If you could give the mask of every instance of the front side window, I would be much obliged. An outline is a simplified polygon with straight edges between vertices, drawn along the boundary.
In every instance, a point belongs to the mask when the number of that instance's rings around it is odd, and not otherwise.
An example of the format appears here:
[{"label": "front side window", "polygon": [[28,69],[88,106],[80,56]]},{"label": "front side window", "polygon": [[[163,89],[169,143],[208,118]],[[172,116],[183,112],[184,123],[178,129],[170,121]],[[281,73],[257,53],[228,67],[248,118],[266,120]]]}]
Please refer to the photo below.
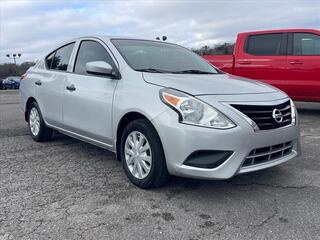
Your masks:
[{"label": "front side window", "polygon": [[245,52],[254,55],[271,55],[269,56],[276,55],[280,55],[281,53],[281,45],[283,33],[274,33],[272,34],[266,34],[252,35],[247,38],[246,47]]},{"label": "front side window", "polygon": [[178,45],[161,42],[141,40],[119,39],[113,39],[112,42],[130,67],[137,71],[142,71],[166,73],[184,73],[215,74],[220,73],[211,65],[204,60],[198,55],[193,52]]},{"label": "front side window", "polygon": [[293,55],[320,55],[320,36],[315,34],[309,33],[294,33],[293,36]]},{"label": "front side window", "polygon": [[103,61],[113,66],[113,62],[110,56],[105,48],[99,43],[95,41],[89,40],[84,40],[86,41],[82,41],[78,52],[74,69],[74,72],[80,74],[85,74],[89,75],[86,70],[86,65],[88,62],[97,61]]},{"label": "front side window", "polygon": [[47,64],[51,64],[50,67],[50,69],[58,70],[62,71],[66,71],[68,66],[71,55],[75,44],[73,43],[64,46],[56,51],[52,59],[50,59],[51,54],[47,59]]}]

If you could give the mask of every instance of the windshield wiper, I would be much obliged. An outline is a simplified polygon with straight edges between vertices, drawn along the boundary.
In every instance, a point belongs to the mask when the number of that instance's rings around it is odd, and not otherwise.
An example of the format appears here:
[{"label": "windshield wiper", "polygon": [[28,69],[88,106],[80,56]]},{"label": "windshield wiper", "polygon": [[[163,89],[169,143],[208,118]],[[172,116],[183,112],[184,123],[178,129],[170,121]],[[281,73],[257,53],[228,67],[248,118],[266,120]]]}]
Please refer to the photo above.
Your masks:
[{"label": "windshield wiper", "polygon": [[145,68],[143,69],[136,69],[134,70],[144,72],[157,73],[168,73],[168,72],[163,70],[151,68]]},{"label": "windshield wiper", "polygon": [[209,72],[199,70],[189,69],[191,70],[176,71],[171,73],[180,74],[217,74],[219,73]]},{"label": "windshield wiper", "polygon": [[191,70],[174,71],[168,71],[152,68],[145,68],[141,69],[136,69],[134,70],[143,72],[158,73],[164,73],[181,74],[219,74],[219,72],[216,73],[212,72],[208,72],[199,70],[189,69]]}]

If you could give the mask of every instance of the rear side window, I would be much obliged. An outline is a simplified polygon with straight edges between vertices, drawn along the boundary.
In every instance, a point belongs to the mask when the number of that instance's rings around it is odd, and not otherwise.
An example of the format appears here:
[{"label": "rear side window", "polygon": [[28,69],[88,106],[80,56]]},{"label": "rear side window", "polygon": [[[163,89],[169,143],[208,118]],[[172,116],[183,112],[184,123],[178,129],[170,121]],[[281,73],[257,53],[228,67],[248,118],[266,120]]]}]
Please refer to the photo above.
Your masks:
[{"label": "rear side window", "polygon": [[309,33],[294,33],[293,36],[293,55],[320,55],[320,36],[315,34]]},{"label": "rear side window", "polygon": [[273,34],[262,34],[249,36],[247,39],[245,49],[246,53],[248,53],[254,55],[281,55],[281,45],[283,33],[275,33]]},{"label": "rear side window", "polygon": [[60,48],[51,54],[46,58],[46,64],[48,68],[56,70],[65,71],[66,71],[68,66],[69,62],[75,43],[71,43]]},{"label": "rear side window", "polygon": [[47,57],[45,63],[46,61],[46,66],[49,70],[51,68],[53,57],[54,59],[55,52],[52,53]]},{"label": "rear side window", "polygon": [[74,71],[75,73],[89,75],[86,70],[86,63],[94,61],[103,61],[109,63],[113,67],[113,63],[112,59],[106,49],[99,43],[95,41],[87,40],[84,41],[82,41],[77,55]]}]

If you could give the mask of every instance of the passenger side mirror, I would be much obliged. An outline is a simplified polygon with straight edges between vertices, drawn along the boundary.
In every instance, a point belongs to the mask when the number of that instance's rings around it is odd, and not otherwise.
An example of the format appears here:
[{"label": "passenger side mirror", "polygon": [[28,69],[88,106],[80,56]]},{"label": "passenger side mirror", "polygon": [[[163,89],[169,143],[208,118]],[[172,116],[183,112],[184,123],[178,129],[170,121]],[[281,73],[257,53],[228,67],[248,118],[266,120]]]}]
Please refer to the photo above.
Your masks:
[{"label": "passenger side mirror", "polygon": [[86,70],[88,73],[100,75],[112,76],[116,76],[116,74],[113,69],[111,65],[106,62],[102,61],[92,61],[94,62],[90,62],[86,63]]}]

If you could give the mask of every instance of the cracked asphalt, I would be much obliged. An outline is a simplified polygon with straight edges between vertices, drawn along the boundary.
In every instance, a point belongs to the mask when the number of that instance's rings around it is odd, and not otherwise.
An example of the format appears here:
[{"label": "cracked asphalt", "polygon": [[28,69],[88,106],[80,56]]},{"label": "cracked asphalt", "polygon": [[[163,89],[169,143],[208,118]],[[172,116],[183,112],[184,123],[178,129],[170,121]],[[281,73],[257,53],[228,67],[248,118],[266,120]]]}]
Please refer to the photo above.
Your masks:
[{"label": "cracked asphalt", "polygon": [[17,91],[0,91],[0,240],[15,239],[179,239],[193,240],[198,239],[320,239],[320,104],[298,104],[300,116],[303,155],[281,166],[262,171],[235,177],[227,181],[201,181],[174,177],[164,188],[153,190],[141,190],[129,183],[120,164],[112,153],[91,145],[59,134],[55,135],[52,141],[44,143],[36,143],[29,137],[27,126],[19,109]]}]

